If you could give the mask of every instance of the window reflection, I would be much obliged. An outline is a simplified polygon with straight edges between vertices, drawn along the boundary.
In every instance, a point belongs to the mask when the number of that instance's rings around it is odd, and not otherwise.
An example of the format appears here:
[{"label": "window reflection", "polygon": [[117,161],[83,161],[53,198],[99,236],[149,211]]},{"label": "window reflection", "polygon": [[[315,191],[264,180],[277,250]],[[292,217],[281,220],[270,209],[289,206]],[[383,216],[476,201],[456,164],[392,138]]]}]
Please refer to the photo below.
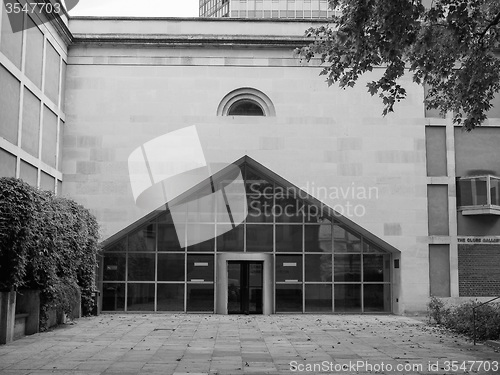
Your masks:
[{"label": "window reflection", "polygon": [[158,281],[184,281],[185,267],[185,254],[158,254]]},{"label": "window reflection", "polygon": [[334,312],[361,312],[361,284],[334,284]]},{"label": "window reflection", "polygon": [[151,223],[129,235],[128,240],[128,251],[156,251],[156,237],[155,224]]},{"label": "window reflection", "polygon": [[103,293],[102,306],[102,311],[124,311],[125,305],[125,288],[126,284],[116,283],[104,283],[102,293]]},{"label": "window reflection", "polygon": [[182,236],[181,240],[184,241],[184,231],[182,230],[185,226],[178,226],[176,230],[170,214],[165,213],[161,215],[158,219],[158,251],[179,251],[183,250],[180,245],[177,231],[181,230],[179,234]]},{"label": "window reflection", "polygon": [[151,283],[144,283],[140,284],[134,283],[129,283],[128,286],[127,307],[127,311],[154,311],[155,289],[155,284]]},{"label": "window reflection", "polygon": [[157,311],[173,311],[180,312],[184,311],[184,284],[157,284]]},{"label": "window reflection", "polygon": [[213,284],[188,284],[187,289],[187,312],[214,312],[214,288]]},{"label": "window reflection", "polygon": [[106,281],[124,281],[125,277],[126,253],[111,253],[109,254],[105,254],[104,258],[103,269],[103,279]]},{"label": "window reflection", "polygon": [[305,252],[332,252],[333,248],[332,233],[332,225],[305,225]]},{"label": "window reflection", "polygon": [[217,239],[217,251],[227,252],[231,251],[235,251],[242,252],[244,249],[244,225],[240,225],[235,228],[218,236]]},{"label": "window reflection", "polygon": [[302,284],[276,284],[276,312],[302,312]]},{"label": "window reflection", "polygon": [[287,252],[302,252],[302,225],[276,225],[276,251]]},{"label": "window reflection", "polygon": [[155,281],[155,254],[143,253],[128,253],[128,281]]},{"label": "window reflection", "polygon": [[305,281],[328,282],[332,280],[332,254],[326,254],[322,255],[305,255]]},{"label": "window reflection", "polygon": [[343,226],[334,223],[333,229],[334,239],[334,252],[340,253],[347,252],[361,252],[361,239],[356,235],[348,230]]},{"label": "window reflection", "polygon": [[305,312],[332,312],[332,285],[328,284],[305,284]]},{"label": "window reflection", "polygon": [[250,224],[246,226],[247,232],[247,252],[273,252],[273,225],[250,225]]},{"label": "window reflection", "polygon": [[361,255],[353,254],[343,254],[339,255],[335,254],[334,257],[334,281],[339,282],[357,282],[361,281]]}]

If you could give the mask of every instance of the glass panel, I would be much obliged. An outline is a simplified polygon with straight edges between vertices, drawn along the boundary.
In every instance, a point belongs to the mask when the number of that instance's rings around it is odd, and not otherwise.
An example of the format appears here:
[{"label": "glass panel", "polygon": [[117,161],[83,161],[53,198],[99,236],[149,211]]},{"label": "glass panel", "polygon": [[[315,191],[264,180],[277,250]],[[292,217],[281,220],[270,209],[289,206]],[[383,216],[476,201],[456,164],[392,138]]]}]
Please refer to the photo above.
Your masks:
[{"label": "glass panel", "polygon": [[55,178],[49,175],[42,171],[40,175],[40,190],[54,192],[55,190],[55,182],[56,182]]},{"label": "glass panel", "polygon": [[247,233],[247,252],[273,252],[273,225],[252,225],[248,224],[246,227]]},{"label": "glass panel", "polygon": [[27,20],[28,24],[26,42],[26,56],[25,69],[26,75],[37,87],[41,89],[42,75],[43,50],[44,38],[43,34],[28,15]]},{"label": "glass panel", "polygon": [[391,305],[390,284],[364,284],[364,312],[391,312]]},{"label": "glass panel", "polygon": [[458,180],[457,187],[457,194],[458,206],[469,206],[473,205],[472,192],[472,180]]},{"label": "glass panel", "polygon": [[44,106],[43,130],[42,135],[42,161],[48,164],[54,168],[56,167],[57,145],[57,128],[58,122],[57,117],[48,107]]},{"label": "glass panel", "polygon": [[246,174],[246,180],[245,178],[248,206],[248,211],[247,222],[273,222],[273,216],[272,211],[274,192],[273,184],[262,178],[248,168],[247,167]]},{"label": "glass panel", "polygon": [[[180,245],[176,228],[173,223],[171,215],[168,212],[159,216],[158,221],[158,251],[182,251],[183,249]],[[184,233],[179,234],[184,238]]]},{"label": "glass panel", "polygon": [[102,311],[124,311],[125,303],[125,284],[113,283],[103,283],[103,290]]},{"label": "glass panel", "polygon": [[217,251],[229,252],[230,251],[237,251],[242,252],[244,249],[244,225],[242,224],[231,230],[217,237]]},{"label": "glass panel", "polygon": [[128,253],[128,281],[155,281],[155,254],[145,253]]},{"label": "glass panel", "polygon": [[334,312],[361,312],[361,284],[335,284],[334,287]]},{"label": "glass panel", "polygon": [[158,254],[158,281],[185,281],[185,254]]},{"label": "glass panel", "polygon": [[40,124],[40,100],[33,94],[26,87],[24,90],[23,112],[22,125],[22,138],[21,142],[22,148],[33,156],[38,158],[39,148]]},{"label": "glass panel", "polygon": [[20,82],[6,69],[0,64],[0,86],[2,91],[2,95],[0,95],[0,125],[0,136],[15,145],[17,145],[18,141],[19,115],[20,95]]},{"label": "glass panel", "polygon": [[103,280],[108,281],[125,281],[125,277],[126,253],[104,253],[103,278]]},{"label": "glass panel", "polygon": [[[21,69],[22,46],[23,42],[23,31],[18,31],[14,33],[12,31],[10,20],[5,8],[0,11],[2,14],[1,30],[0,35],[1,36],[0,43],[0,50],[17,68]],[[16,29],[20,29],[20,27],[24,22],[24,12],[17,13],[13,12],[9,15],[12,19],[12,25],[16,25]],[[12,3],[17,5],[17,2]],[[4,7],[1,3],[0,6]]]},{"label": "glass panel", "polygon": [[189,254],[187,262],[187,281],[214,281],[214,255],[201,255]]},{"label": "glass panel", "polygon": [[228,313],[236,312],[241,313],[242,311],[242,294],[241,275],[242,271],[243,263],[239,262],[228,262],[227,266],[228,274]]},{"label": "glass panel", "polygon": [[305,252],[332,252],[333,248],[332,233],[332,228],[331,224],[327,225],[305,225]]},{"label": "glass panel", "polygon": [[215,224],[188,224],[187,227],[187,237],[188,239],[187,244],[192,243],[194,245],[188,246],[187,250],[195,252],[196,251],[209,251],[213,252],[215,248]]},{"label": "glass panel", "polygon": [[214,312],[214,287],[211,283],[210,285],[204,284],[188,284],[187,295],[187,312]]},{"label": "glass panel", "polygon": [[302,312],[302,284],[276,284],[276,312]]},{"label": "glass panel", "polygon": [[55,48],[49,43],[47,43],[45,65],[45,93],[54,104],[59,105],[59,93],[60,71],[60,57]]},{"label": "glass panel", "polygon": [[363,242],[363,252],[366,253],[373,253],[384,254],[388,254],[388,253],[377,246],[368,242],[365,239]]},{"label": "glass panel", "polygon": [[322,255],[305,255],[305,281],[329,282],[332,281],[332,254],[326,254]]},{"label": "glass panel", "polygon": [[130,284],[129,282],[128,286],[127,305],[127,311],[154,311],[155,288],[155,284],[150,283],[144,284]]},{"label": "glass panel", "polygon": [[1,148],[0,149],[0,176],[7,177],[16,177],[17,160],[16,156],[13,155],[5,151]]},{"label": "glass panel", "polygon": [[19,178],[23,180],[25,182],[33,186],[37,186],[38,174],[38,169],[30,164],[25,162],[21,159],[20,168],[20,174]]},{"label": "glass panel", "polygon": [[305,287],[305,312],[332,312],[332,285],[318,284],[306,284]]},{"label": "glass panel", "polygon": [[127,248],[127,241],[126,237],[111,245],[113,246],[107,247],[105,249],[106,252],[113,251],[121,252],[125,252]]},{"label": "glass panel", "polygon": [[[331,224],[331,221],[323,216],[323,212],[322,211],[318,206],[304,203],[304,208],[305,222],[313,224],[313,223],[320,224],[328,225]],[[299,192],[299,197],[303,196],[306,194],[303,192]]]},{"label": "glass panel", "polygon": [[354,252],[358,253],[361,252],[361,239],[356,235],[352,233],[342,226],[335,223],[333,227],[334,239],[334,252]]},{"label": "glass panel", "polygon": [[302,281],[302,256],[296,255],[276,255],[276,281],[280,282],[291,281],[289,282],[298,281]]},{"label": "glass panel", "polygon": [[262,313],[263,305],[262,296],[263,298],[263,263],[249,263],[248,266],[248,296],[249,302],[248,311],[251,313]]},{"label": "glass panel", "polygon": [[345,254],[341,255],[334,255],[334,282],[350,282],[361,281],[361,256],[356,254]]},{"label": "glass panel", "polygon": [[201,222],[215,222],[215,199],[216,195],[214,195],[210,184],[206,180],[206,183],[201,190],[195,193],[187,204],[187,218],[188,222],[192,223]]},{"label": "glass panel", "polygon": [[302,225],[276,225],[276,251],[289,252],[302,252],[302,232],[303,228]]},{"label": "glass panel", "polygon": [[128,249],[130,252],[141,251],[155,251],[156,247],[156,240],[155,225],[151,223],[133,233],[129,235],[128,240]]},{"label": "glass panel", "polygon": [[390,282],[390,255],[388,254],[384,255],[380,254],[365,254],[363,257],[363,275],[364,281],[369,282]]},{"label": "glass panel", "polygon": [[304,219],[305,208],[302,202],[294,198],[292,193],[287,192],[287,190],[278,186],[276,189],[276,202],[273,210],[276,218],[276,222],[287,223],[302,223]]},{"label": "glass panel", "polygon": [[[477,178],[479,179],[474,179],[475,181],[475,187],[476,193],[475,191],[476,200],[475,205],[484,205],[488,204],[487,199],[487,183],[486,178]],[[474,184],[473,186],[473,194],[474,192]]]},{"label": "glass panel", "polygon": [[175,311],[180,312],[184,311],[184,284],[157,284],[157,311]]},{"label": "glass panel", "polygon": [[500,179],[495,178],[491,177],[490,180],[490,188],[491,204],[494,205],[500,205]]}]

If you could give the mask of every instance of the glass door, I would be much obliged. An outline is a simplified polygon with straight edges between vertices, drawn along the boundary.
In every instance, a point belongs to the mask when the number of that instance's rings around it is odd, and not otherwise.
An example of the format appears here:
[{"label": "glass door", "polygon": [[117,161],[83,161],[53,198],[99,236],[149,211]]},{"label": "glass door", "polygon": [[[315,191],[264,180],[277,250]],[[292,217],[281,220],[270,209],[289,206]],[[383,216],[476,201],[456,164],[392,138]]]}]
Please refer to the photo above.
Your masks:
[{"label": "glass door", "polygon": [[263,282],[263,262],[239,261],[228,261],[228,314],[262,314],[263,308],[262,296]]}]

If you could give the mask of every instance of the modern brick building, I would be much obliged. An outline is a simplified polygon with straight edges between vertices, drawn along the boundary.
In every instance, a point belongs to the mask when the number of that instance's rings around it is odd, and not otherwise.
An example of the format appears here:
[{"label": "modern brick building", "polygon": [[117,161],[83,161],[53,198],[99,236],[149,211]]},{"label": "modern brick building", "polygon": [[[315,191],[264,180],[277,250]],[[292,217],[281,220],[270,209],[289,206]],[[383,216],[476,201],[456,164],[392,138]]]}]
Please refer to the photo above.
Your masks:
[{"label": "modern brick building", "polygon": [[[500,229],[499,178],[500,106],[491,112],[488,122],[471,133],[465,133],[446,119],[424,109],[425,89],[404,78],[409,97],[391,114],[382,118],[382,102],[366,93],[364,80],[349,91],[325,85],[316,62],[304,64],[292,51],[305,43],[304,30],[322,20],[203,18],[199,19],[61,18],[13,34],[3,5],[0,20],[0,176],[20,177],[32,185],[72,198],[92,210],[101,225],[103,252],[98,283],[104,311],[154,311],[240,313],[376,312],[401,314],[424,311],[430,295],[456,299],[500,295]],[[376,69],[365,80],[381,73]],[[26,15],[26,26],[34,22]]]}]

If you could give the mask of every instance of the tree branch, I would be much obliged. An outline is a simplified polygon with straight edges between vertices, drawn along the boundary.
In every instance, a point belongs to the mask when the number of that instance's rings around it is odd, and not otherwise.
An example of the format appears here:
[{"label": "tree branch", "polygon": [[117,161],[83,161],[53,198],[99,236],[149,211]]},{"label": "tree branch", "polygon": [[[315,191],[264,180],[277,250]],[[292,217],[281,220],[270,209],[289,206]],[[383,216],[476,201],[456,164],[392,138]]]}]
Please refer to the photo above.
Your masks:
[{"label": "tree branch", "polygon": [[490,28],[500,23],[500,11],[496,16],[483,31],[480,35],[479,33],[479,41],[481,41],[484,37]]}]

